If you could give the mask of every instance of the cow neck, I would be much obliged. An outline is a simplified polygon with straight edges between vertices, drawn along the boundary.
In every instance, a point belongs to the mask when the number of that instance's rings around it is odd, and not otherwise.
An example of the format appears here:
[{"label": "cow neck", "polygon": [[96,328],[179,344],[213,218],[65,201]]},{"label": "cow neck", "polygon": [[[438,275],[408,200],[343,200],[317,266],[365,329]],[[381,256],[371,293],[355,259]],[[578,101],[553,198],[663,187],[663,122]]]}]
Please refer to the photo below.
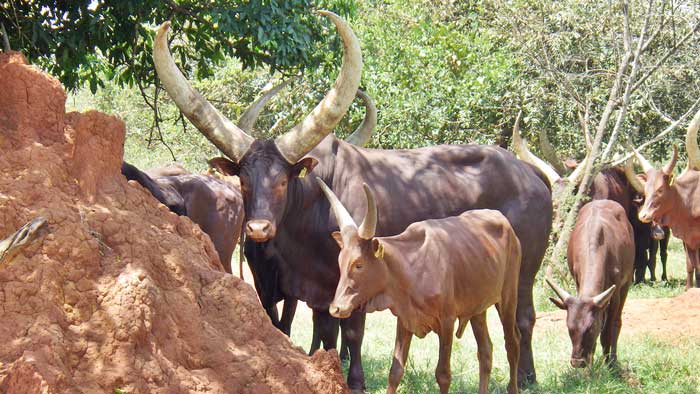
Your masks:
[{"label": "cow neck", "polygon": [[302,178],[297,177],[292,179],[289,183],[287,201],[282,220],[284,224],[294,227],[294,224],[317,208],[319,203],[326,200],[314,178],[320,177],[327,185],[333,185],[333,169],[335,165],[335,156],[331,152],[332,146],[326,142],[330,138],[336,138],[332,135],[327,137],[316,147],[306,155],[314,158],[319,161],[315,168],[309,173]]},{"label": "cow neck", "polygon": [[406,255],[391,245],[391,241],[386,238],[379,238],[385,248],[385,256],[384,261],[387,265],[388,273],[387,289],[384,293],[374,297],[386,297],[391,312],[404,323],[405,328],[421,338],[437,327],[438,322],[435,317],[436,311],[428,310],[422,307],[427,304],[424,299],[420,297],[424,289],[414,273],[421,270],[420,264],[409,265],[405,259],[400,256]]},{"label": "cow neck", "polygon": [[580,299],[592,298],[601,293],[606,289],[606,279],[607,275],[606,258],[600,255],[601,247],[598,243],[601,228],[593,228],[586,231],[594,231],[594,234],[586,234],[585,238],[587,241],[585,252],[585,256],[583,256],[583,266],[579,268],[577,278],[578,285],[577,294]]},{"label": "cow neck", "polygon": [[688,232],[688,228],[692,222],[686,219],[690,216],[690,207],[683,201],[677,188],[677,186],[671,186],[669,190],[670,196],[669,195],[671,209],[670,209],[659,218],[656,222],[663,226],[668,226],[675,234],[680,235]]}]

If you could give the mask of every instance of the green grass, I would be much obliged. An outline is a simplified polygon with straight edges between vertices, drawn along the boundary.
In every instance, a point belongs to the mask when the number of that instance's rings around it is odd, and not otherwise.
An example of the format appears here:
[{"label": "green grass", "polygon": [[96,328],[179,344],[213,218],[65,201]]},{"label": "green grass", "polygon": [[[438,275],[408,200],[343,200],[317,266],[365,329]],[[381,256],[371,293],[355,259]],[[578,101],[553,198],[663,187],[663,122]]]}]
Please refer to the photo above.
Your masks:
[{"label": "green grass", "polygon": [[[569,366],[570,340],[564,324],[559,327],[535,327],[533,345],[539,383],[520,392],[527,394],[562,393],[621,393],[670,393],[685,394],[700,393],[700,341],[680,338],[671,344],[654,338],[625,335],[624,322],[618,350],[619,369],[611,370],[602,364],[599,345],[596,354],[596,363],[591,369],[575,370]],[[384,393],[393,349],[396,319],[388,311],[368,314],[363,349],[363,361],[367,384],[368,393]],[[437,335],[431,333],[424,339],[413,338],[407,370],[400,386],[400,393],[439,393],[434,373],[438,355]],[[478,387],[478,363],[476,357],[476,346],[471,330],[467,328],[463,338],[454,342],[452,361],[452,393],[476,392]],[[630,293],[630,298],[653,298],[674,296],[682,292],[685,275],[685,258],[682,247],[677,240],[673,240],[669,254],[669,282],[634,286]],[[489,393],[506,393],[508,369],[501,326],[494,309],[489,312],[489,326],[494,348],[494,360]],[[300,307],[292,331],[292,338],[295,343],[307,348],[311,340],[311,320],[309,311]],[[539,306],[544,305],[550,310],[549,301],[544,302],[550,291],[537,283],[538,311],[544,310]]]}]

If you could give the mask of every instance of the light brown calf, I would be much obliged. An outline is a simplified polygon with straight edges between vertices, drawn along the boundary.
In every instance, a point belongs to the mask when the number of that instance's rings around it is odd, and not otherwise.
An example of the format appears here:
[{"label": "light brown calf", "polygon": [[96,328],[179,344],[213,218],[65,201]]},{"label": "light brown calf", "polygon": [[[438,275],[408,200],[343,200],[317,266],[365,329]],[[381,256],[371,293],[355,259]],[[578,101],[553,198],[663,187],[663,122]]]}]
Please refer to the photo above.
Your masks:
[{"label": "light brown calf", "polygon": [[461,337],[469,320],[477,342],[480,374],[479,379],[479,394],[487,393],[492,361],[492,347],[486,323],[486,309],[495,304],[504,328],[507,355],[510,369],[509,394],[517,393],[517,371],[520,349],[520,334],[516,324],[517,290],[521,256],[520,243],[507,219],[497,210],[472,210],[457,216],[413,223],[401,234],[389,237],[374,237],[377,220],[377,213],[373,195],[368,186],[364,185],[368,203],[367,215],[359,228],[334,194],[319,178],[320,186],[330,201],[340,229],[332,235],[341,247],[339,258],[340,280],[329,312],[335,317],[346,318],[356,309],[364,307],[367,313],[388,308],[398,317],[394,355],[386,393],[395,393],[403,374],[413,333],[421,338],[433,330],[439,335],[440,349],[436,377],[441,393],[448,393],[451,379],[450,360],[455,320],[460,319],[456,337]]}]

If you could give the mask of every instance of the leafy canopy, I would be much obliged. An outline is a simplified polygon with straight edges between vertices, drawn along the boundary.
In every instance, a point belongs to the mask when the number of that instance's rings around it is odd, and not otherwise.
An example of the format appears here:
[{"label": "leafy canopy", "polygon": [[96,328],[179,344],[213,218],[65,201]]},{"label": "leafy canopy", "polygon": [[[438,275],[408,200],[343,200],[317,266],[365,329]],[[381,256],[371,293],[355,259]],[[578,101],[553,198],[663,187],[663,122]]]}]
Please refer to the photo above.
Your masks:
[{"label": "leafy canopy", "polygon": [[0,0],[0,21],[7,32],[11,48],[23,52],[33,64],[37,64],[59,78],[68,89],[73,90],[87,82],[92,92],[105,85],[106,80],[114,81],[120,86],[131,85],[150,86],[156,81],[151,55],[152,51],[153,27],[171,19],[174,33],[171,50],[189,74],[195,71],[197,79],[212,75],[214,66],[219,64],[227,57],[237,57],[245,67],[266,66],[284,73],[295,73],[306,67],[318,64],[327,51],[319,50],[324,33],[318,17],[310,13],[311,9],[328,7],[342,14],[350,13],[353,4],[352,0],[290,0],[286,1],[270,0],[91,0],[38,0],[34,1]]}]

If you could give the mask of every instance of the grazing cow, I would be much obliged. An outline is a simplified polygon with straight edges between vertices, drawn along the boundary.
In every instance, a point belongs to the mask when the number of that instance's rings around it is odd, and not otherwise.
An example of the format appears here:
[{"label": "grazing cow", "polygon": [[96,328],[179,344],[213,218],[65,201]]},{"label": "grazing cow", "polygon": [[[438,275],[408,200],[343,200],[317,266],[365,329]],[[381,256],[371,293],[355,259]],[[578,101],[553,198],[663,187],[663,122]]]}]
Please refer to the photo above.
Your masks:
[{"label": "grazing cow", "polygon": [[[344,43],[343,63],[334,87],[303,121],[274,140],[262,140],[251,137],[227,119],[190,86],[175,64],[168,48],[167,35],[169,24],[165,23],[158,30],[154,44],[154,60],[159,77],[166,91],[189,120],[231,160],[221,158],[213,161],[223,172],[240,176],[247,220],[245,227],[247,240],[272,243],[280,257],[280,278],[284,292],[306,302],[313,309],[316,321],[334,319],[328,312],[340,275],[337,263],[339,247],[328,235],[337,228],[328,203],[313,180],[305,174],[312,172],[329,184],[353,215],[363,214],[364,202],[355,193],[362,181],[372,185],[384,214],[378,221],[377,234],[381,236],[400,233],[412,222],[454,216],[471,209],[497,209],[507,217],[523,245],[519,284],[517,322],[522,335],[520,365],[517,378],[524,383],[536,380],[530,341],[535,320],[532,288],[545,251],[551,226],[551,191],[544,175],[528,164],[518,160],[509,152],[498,147],[470,145],[440,146],[409,150],[383,150],[360,148],[330,135],[349,107],[359,86],[362,64],[360,48],[356,37],[344,20],[327,11],[319,11],[334,23]],[[365,313],[356,311],[349,318],[341,320],[342,336],[350,348],[349,387],[355,391],[364,390],[364,375],[361,363],[361,345],[364,332]],[[336,346],[337,332],[332,325],[319,324],[319,335],[325,348]],[[395,199],[399,192],[404,198]]]},{"label": "grazing cow", "polygon": [[[668,238],[660,241],[653,237],[659,237],[658,229],[654,229],[651,223],[643,223],[638,217],[640,199],[634,183],[636,179],[631,166],[633,161],[628,160],[624,167],[618,166],[604,169],[594,176],[587,194],[591,201],[600,200],[611,200],[617,202],[623,207],[634,230],[635,252],[635,283],[642,282],[646,268],[650,268],[652,280],[656,280],[654,271],[656,263],[656,253],[661,244],[661,250],[663,270],[663,280],[666,280],[666,262]],[[587,158],[581,163],[577,165],[573,173],[565,178],[560,177],[558,173],[546,163],[532,154],[521,137],[517,123],[513,130],[514,149],[520,157],[538,167],[548,176],[555,189],[555,193],[564,189],[565,182],[578,182],[581,174],[579,170],[583,167]]]},{"label": "grazing cow", "polygon": [[398,318],[393,361],[388,382],[387,393],[395,393],[403,375],[412,335],[422,338],[431,331],[437,332],[440,344],[439,359],[435,375],[442,394],[448,393],[451,379],[450,362],[455,320],[460,320],[456,335],[460,339],[467,323],[471,322],[478,348],[479,373],[479,394],[487,394],[492,362],[492,347],[486,323],[486,309],[495,304],[504,329],[505,341],[510,371],[508,394],[518,393],[517,378],[520,334],[516,322],[516,308],[521,255],[520,242],[506,217],[497,210],[472,210],[452,217],[422,221],[411,224],[400,234],[387,237],[375,237],[378,213],[372,191],[364,184],[368,212],[359,228],[347,210],[323,181],[317,177],[319,185],[329,200],[340,229],[332,234],[341,249],[338,258],[340,277],[330,309],[332,316],[345,319],[362,306],[366,312],[388,309]]},{"label": "grazing cow", "polygon": [[654,222],[670,228],[674,236],[682,240],[685,248],[687,268],[686,289],[693,287],[693,277],[695,281],[695,287],[700,287],[700,230],[700,199],[697,194],[700,183],[700,149],[697,143],[697,135],[700,124],[700,111],[698,111],[689,125],[686,136],[686,148],[688,155],[688,163],[686,169],[674,180],[673,171],[676,165],[678,154],[677,149],[674,145],[671,159],[663,168],[656,169],[642,156],[637,152],[636,156],[642,165],[647,181],[638,181],[635,187],[645,195],[645,201],[639,213],[639,219],[643,222]]},{"label": "grazing cow", "polygon": [[198,224],[204,233],[210,237],[226,271],[231,274],[231,258],[241,231],[244,217],[242,197],[239,189],[233,187],[224,181],[208,176],[195,174],[172,176],[164,176],[152,178],[132,165],[122,162],[122,174],[129,180],[134,180],[143,186],[158,200],[179,215],[189,217],[193,222]]},{"label": "grazing cow", "polygon": [[582,207],[569,240],[568,249],[568,265],[577,287],[577,295],[573,296],[549,279],[545,279],[559,297],[549,299],[558,307],[567,311],[567,324],[572,343],[571,366],[577,368],[587,366],[592,362],[596,341],[599,335],[605,358],[610,365],[615,364],[617,359],[617,343],[620,332],[622,311],[633,278],[634,250],[633,231],[623,208],[616,202],[609,200],[597,200],[589,203]]}]

